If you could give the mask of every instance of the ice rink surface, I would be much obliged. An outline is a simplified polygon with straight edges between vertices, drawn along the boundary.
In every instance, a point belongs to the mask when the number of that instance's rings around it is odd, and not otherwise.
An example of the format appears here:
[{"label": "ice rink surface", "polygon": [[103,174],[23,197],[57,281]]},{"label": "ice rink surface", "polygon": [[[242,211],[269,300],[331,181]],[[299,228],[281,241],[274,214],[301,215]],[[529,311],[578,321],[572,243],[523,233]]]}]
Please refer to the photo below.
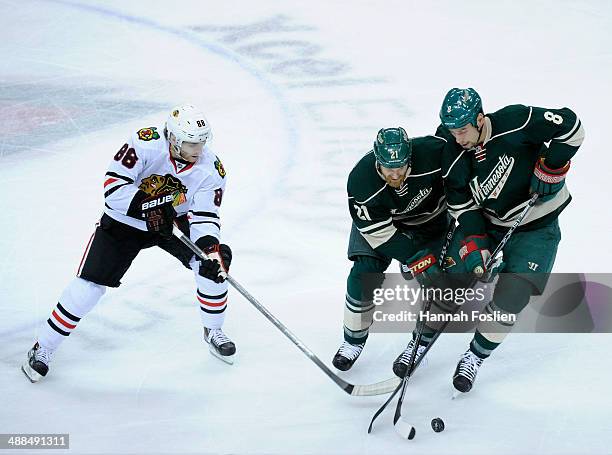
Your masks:
[{"label": "ice rink surface", "polygon": [[[56,354],[48,378],[32,386],[18,369],[42,322],[73,275],[103,206],[102,184],[106,165],[132,131],[161,123],[172,105],[187,101],[203,106],[214,129],[213,149],[223,160],[229,179],[223,210],[223,237],[235,252],[232,274],[327,363],[341,342],[344,288],[350,264],[345,255],[350,220],[345,201],[346,176],[360,156],[368,151],[378,128],[402,125],[414,136],[434,133],[440,101],[451,86],[473,86],[481,93],[487,112],[515,103],[575,109],[588,135],[573,163],[567,182],[575,200],[560,217],[563,236],[555,266],[557,272],[610,272],[612,221],[607,203],[612,175],[609,145],[612,66],[612,3],[605,1],[413,1],[249,2],[225,1],[133,2],[0,1],[0,181],[0,433],[70,433],[71,453],[225,453],[374,454],[403,453],[536,454],[612,453],[610,374],[610,334],[511,335],[482,369],[474,391],[451,402],[451,378],[458,356],[466,349],[470,334],[445,335],[431,352],[429,365],[412,378],[403,411],[418,429],[415,441],[403,441],[393,432],[391,410],[381,416],[371,436],[365,432],[370,418],[385,397],[358,398],[344,394],[236,292],[231,292],[225,329],[239,347],[236,363],[231,367],[210,356],[203,343],[192,275],[161,250],[147,250],[138,257],[119,289],[110,290]],[[358,384],[390,378],[392,361],[408,341],[404,334],[373,334],[355,368],[342,376]],[[437,435],[428,427],[431,418],[443,417],[447,430]]]}]

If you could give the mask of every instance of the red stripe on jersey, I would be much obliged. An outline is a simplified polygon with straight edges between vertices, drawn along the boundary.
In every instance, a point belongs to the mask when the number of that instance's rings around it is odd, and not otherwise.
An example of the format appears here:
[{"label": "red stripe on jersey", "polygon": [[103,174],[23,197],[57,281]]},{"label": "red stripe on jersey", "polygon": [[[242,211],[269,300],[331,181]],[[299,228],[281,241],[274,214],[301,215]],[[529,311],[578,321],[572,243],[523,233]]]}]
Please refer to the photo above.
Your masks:
[{"label": "red stripe on jersey", "polygon": [[62,319],[56,312],[57,311],[53,310],[52,315],[57,321],[67,328],[72,329],[73,329],[77,326],[76,325],[70,324]]},{"label": "red stripe on jersey", "polygon": [[196,297],[197,297],[201,304],[208,306],[215,307],[219,307],[224,305],[227,301],[227,297],[222,301],[218,303],[214,303],[206,301],[201,298],[197,295]]},{"label": "red stripe on jersey", "polygon": [[[87,255],[94,237],[95,233],[95,230],[94,232],[91,236],[85,250],[79,265],[77,272],[77,276],[79,276],[81,272],[82,267],[85,259]],[[97,223],[96,227],[98,225]]]},{"label": "red stripe on jersey", "polygon": [[186,171],[190,169],[194,166],[195,162],[189,164],[180,170],[177,171],[177,173],[180,173]]},{"label": "red stripe on jersey", "polygon": [[113,183],[119,179],[116,178],[111,178],[107,179],[104,183],[104,187],[108,186],[109,184]]}]

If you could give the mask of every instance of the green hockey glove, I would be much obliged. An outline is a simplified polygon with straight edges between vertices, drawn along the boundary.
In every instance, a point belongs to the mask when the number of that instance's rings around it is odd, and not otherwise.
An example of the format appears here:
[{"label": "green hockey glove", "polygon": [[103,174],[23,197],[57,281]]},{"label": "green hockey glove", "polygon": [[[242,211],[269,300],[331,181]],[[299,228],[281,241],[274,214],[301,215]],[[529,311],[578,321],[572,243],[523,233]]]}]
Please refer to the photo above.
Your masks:
[{"label": "green hockey glove", "polygon": [[551,199],[562,188],[565,183],[565,178],[570,166],[570,160],[562,167],[557,169],[553,169],[545,165],[545,159],[541,157],[536,164],[534,169],[534,173],[531,180],[531,192],[540,194],[539,200],[544,201]]},{"label": "green hockey glove", "polygon": [[484,235],[474,235],[466,237],[460,244],[459,254],[466,267],[467,270],[473,272],[479,279],[485,275],[486,269],[485,265],[488,259],[491,255],[490,248],[490,242],[488,237],[485,233]]},{"label": "green hockey glove", "polygon": [[434,255],[429,250],[421,250],[407,260],[408,267],[421,286],[426,287],[430,287],[434,286],[437,279],[441,273],[441,270]]}]

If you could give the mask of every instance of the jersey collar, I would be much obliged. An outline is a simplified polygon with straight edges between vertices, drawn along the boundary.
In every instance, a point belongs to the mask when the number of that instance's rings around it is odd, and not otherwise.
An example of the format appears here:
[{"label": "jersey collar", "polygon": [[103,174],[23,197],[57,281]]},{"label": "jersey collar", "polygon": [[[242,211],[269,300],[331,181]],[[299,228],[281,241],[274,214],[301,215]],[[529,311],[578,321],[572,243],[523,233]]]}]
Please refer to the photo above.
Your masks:
[{"label": "jersey collar", "polygon": [[482,144],[484,146],[486,145],[488,141],[490,141],[492,133],[492,124],[490,118],[487,116],[485,116],[484,119],[486,132],[485,137]]},{"label": "jersey collar", "polygon": [[192,163],[186,163],[179,160],[174,159],[171,153],[170,149],[168,149],[169,159],[173,166],[177,174],[184,172],[190,169],[194,166],[197,161]]}]

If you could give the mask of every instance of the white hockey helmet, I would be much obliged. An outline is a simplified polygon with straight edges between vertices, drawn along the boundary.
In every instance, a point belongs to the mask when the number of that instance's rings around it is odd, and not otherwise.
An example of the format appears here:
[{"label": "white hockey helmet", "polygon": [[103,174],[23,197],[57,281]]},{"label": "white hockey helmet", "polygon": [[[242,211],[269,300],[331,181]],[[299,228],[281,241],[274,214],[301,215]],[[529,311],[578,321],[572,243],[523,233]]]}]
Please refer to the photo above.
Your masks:
[{"label": "white hockey helmet", "polygon": [[[183,142],[198,143],[204,143],[211,139],[212,133],[210,125],[203,112],[194,106],[189,104],[185,104],[172,109],[168,118],[165,126],[167,133],[167,137],[176,147],[180,148]],[[170,139],[173,134],[174,140]]]}]

